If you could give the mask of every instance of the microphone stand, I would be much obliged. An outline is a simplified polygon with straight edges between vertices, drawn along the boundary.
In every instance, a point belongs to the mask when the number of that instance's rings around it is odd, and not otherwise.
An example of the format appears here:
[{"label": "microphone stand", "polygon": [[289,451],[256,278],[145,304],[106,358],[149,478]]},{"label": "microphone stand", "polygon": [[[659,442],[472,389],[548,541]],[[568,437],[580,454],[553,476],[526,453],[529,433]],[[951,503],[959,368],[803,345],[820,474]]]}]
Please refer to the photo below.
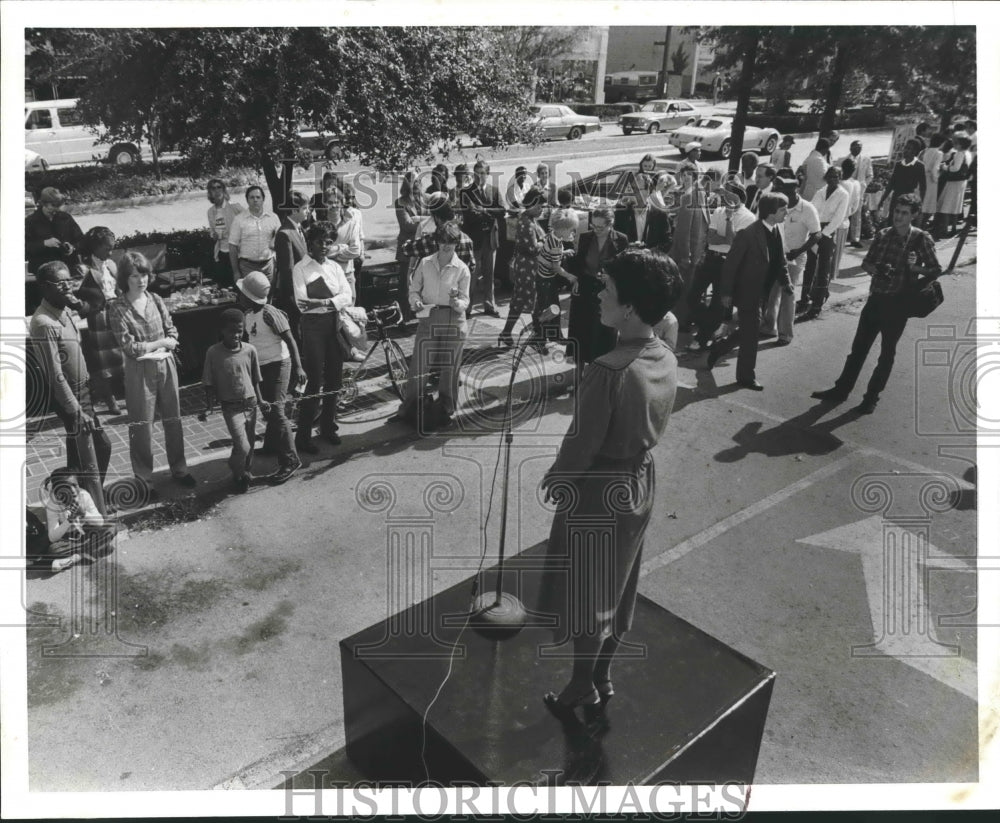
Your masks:
[{"label": "microphone stand", "polygon": [[512,414],[512,392],[516,374],[527,348],[534,340],[534,329],[530,329],[532,333],[522,344],[521,339],[529,329],[524,329],[521,333],[511,372],[501,434],[505,442],[504,465],[500,532],[498,553],[499,557],[495,593],[481,593],[473,603],[470,625],[480,634],[490,639],[501,639],[517,634],[527,621],[527,614],[523,605],[515,595],[503,592],[503,580],[508,504],[510,451],[513,438],[511,422]]}]

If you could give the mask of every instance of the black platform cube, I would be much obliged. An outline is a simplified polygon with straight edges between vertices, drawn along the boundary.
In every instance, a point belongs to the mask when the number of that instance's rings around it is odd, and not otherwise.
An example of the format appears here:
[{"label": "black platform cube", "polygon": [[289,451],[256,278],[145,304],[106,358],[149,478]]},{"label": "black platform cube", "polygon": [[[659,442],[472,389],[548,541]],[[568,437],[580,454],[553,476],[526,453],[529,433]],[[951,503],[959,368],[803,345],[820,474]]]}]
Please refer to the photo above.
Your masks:
[{"label": "black platform cube", "polygon": [[[456,783],[615,784],[752,782],[775,674],[640,595],[633,630],[612,671],[617,693],[607,709],[607,723],[597,728],[564,726],[543,707],[542,696],[548,690],[558,691],[570,677],[568,647],[554,648],[552,631],[535,625],[504,641],[487,640],[461,623],[470,601],[471,581],[456,586],[340,642],[348,758],[370,779],[383,781]],[[526,553],[507,564],[505,590],[516,594],[529,608],[536,602],[539,556]],[[486,574],[487,586],[495,585],[495,576]]]}]

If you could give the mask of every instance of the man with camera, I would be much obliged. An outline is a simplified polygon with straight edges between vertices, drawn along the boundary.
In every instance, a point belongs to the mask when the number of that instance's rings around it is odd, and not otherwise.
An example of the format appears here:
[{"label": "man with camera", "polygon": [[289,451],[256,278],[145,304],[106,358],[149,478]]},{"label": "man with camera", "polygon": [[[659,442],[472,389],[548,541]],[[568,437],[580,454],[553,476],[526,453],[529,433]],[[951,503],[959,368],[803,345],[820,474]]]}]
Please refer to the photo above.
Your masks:
[{"label": "man with camera", "polygon": [[71,262],[76,249],[83,238],[83,232],[73,217],[61,209],[65,199],[59,190],[53,187],[46,187],[39,193],[37,209],[25,219],[25,253],[29,272],[35,274],[43,264],[52,261],[60,261],[67,264]]},{"label": "man with camera", "polygon": [[862,401],[854,410],[859,414],[872,414],[888,379],[894,362],[896,348],[909,316],[908,303],[910,298],[931,280],[939,278],[942,271],[935,252],[934,242],[928,233],[911,225],[921,209],[921,198],[917,193],[902,194],[895,202],[892,225],[878,233],[863,261],[862,269],[872,276],[868,299],[861,313],[855,337],[841,374],[832,388],[812,393],[812,398],[840,403],[847,398],[854,386],[875,338],[881,334],[881,352]]}]

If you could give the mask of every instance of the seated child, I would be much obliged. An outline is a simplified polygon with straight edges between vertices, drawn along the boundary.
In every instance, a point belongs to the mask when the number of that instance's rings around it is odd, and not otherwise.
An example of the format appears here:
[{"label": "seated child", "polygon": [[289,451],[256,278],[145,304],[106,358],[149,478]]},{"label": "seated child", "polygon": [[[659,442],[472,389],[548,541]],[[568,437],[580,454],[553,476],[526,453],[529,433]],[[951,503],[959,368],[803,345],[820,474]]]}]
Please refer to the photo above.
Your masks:
[{"label": "seated child", "polygon": [[211,411],[217,396],[233,443],[229,463],[237,493],[245,493],[250,486],[258,405],[266,416],[271,406],[263,400],[260,393],[261,375],[257,352],[253,345],[243,342],[244,328],[244,313],[239,309],[228,309],[221,314],[222,341],[211,346],[206,353],[202,381],[204,386],[207,411]]},{"label": "seated child", "polygon": [[115,525],[107,523],[88,492],[80,487],[76,471],[70,468],[58,468],[46,480],[43,486],[48,544],[48,555],[52,557],[50,570],[57,572],[69,567],[86,557],[93,559],[107,549],[115,534]]}]

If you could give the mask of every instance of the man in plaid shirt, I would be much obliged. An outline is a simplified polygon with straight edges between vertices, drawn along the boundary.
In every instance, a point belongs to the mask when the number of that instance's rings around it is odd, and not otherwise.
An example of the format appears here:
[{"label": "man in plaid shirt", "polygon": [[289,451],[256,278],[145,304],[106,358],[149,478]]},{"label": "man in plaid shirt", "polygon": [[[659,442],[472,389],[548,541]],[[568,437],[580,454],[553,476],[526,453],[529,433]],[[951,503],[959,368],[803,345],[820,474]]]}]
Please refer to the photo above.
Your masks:
[{"label": "man in plaid shirt", "polygon": [[942,271],[935,252],[934,242],[928,233],[911,225],[921,208],[920,195],[910,193],[899,197],[893,210],[893,225],[878,233],[861,266],[872,277],[869,296],[860,316],[851,351],[833,388],[812,393],[812,398],[837,402],[845,401],[855,384],[876,336],[881,335],[881,352],[861,404],[853,410],[860,414],[872,414],[877,404],[879,395],[887,383],[894,361],[896,347],[907,323],[906,295],[930,280],[938,278]]}]

